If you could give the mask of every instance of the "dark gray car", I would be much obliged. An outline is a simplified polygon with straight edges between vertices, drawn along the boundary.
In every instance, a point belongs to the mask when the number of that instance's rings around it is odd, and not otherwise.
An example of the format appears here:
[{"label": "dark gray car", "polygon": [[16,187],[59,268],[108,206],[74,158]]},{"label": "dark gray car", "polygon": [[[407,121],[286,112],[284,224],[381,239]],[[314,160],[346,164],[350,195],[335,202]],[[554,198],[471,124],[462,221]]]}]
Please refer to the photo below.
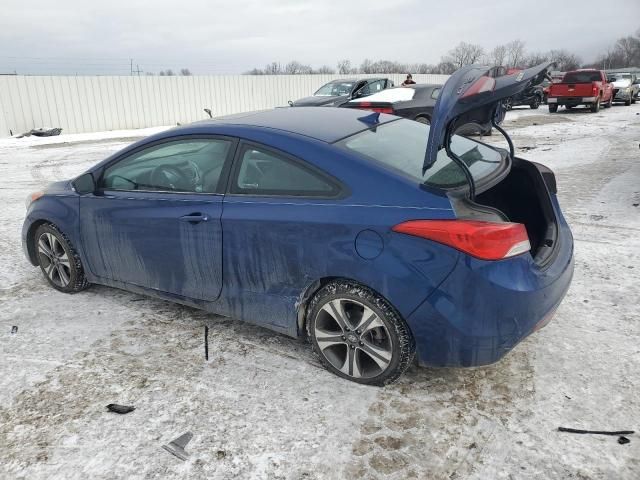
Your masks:
[{"label": "dark gray car", "polygon": [[368,96],[393,86],[393,82],[387,78],[366,78],[364,79],[342,79],[334,80],[322,86],[311,96],[300,99],[290,103],[291,106],[339,106],[354,98],[360,98]]}]

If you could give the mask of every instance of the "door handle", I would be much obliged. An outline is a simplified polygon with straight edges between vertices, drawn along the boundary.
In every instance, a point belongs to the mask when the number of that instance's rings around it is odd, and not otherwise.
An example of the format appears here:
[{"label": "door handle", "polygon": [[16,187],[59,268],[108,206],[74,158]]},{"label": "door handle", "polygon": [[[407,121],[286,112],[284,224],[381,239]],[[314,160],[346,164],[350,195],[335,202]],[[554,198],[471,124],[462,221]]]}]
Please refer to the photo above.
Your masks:
[{"label": "door handle", "polygon": [[179,220],[184,222],[188,222],[194,224],[200,223],[201,222],[205,222],[209,220],[209,218],[206,214],[196,213],[192,213],[194,214],[185,215],[180,217]]}]

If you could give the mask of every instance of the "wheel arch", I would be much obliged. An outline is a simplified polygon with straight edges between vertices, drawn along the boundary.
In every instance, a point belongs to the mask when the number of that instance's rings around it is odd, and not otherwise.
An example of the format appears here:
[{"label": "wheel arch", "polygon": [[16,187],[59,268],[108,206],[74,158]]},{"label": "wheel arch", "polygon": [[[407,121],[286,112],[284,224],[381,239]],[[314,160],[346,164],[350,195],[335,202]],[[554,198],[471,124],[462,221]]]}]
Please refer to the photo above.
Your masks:
[{"label": "wheel arch", "polygon": [[35,234],[38,228],[43,225],[48,224],[56,225],[52,222],[45,219],[38,219],[31,223],[28,229],[26,237],[26,244],[28,256],[28,260],[35,266],[39,266],[38,256],[37,258],[35,243]]},{"label": "wheel arch", "polygon": [[[302,338],[306,338],[306,326],[308,307],[311,301],[316,294],[318,292],[328,284],[333,281],[339,281],[346,282],[361,286],[373,292],[385,300],[395,311],[400,318],[404,318],[398,309],[388,298],[375,288],[355,279],[342,276],[326,276],[318,279],[310,283],[301,293],[296,303],[297,313],[297,319],[298,337]],[[407,325],[411,333],[411,328]]]}]

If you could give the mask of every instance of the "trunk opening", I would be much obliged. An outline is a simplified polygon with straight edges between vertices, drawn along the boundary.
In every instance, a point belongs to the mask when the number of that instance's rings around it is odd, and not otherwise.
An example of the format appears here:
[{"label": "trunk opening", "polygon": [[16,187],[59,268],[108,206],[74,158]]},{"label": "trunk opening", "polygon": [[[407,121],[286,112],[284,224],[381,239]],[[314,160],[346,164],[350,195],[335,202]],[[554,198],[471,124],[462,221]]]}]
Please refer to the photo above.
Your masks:
[{"label": "trunk opening", "polygon": [[552,172],[545,167],[519,158],[515,158],[507,175],[492,187],[477,194],[474,202],[461,195],[448,195],[458,218],[462,218],[498,222],[512,222],[524,224],[531,244],[531,255],[536,263],[542,267],[548,264],[557,250],[558,229],[557,220],[551,200],[550,192],[555,193],[555,178]]},{"label": "trunk opening", "polygon": [[528,234],[531,246],[531,254],[537,264],[544,265],[550,260],[555,249],[557,241],[557,221],[551,201],[549,190],[540,170],[535,164],[521,159],[515,158],[509,173],[503,180],[493,187],[477,195],[474,202],[495,209],[503,214],[505,220],[524,224]]}]

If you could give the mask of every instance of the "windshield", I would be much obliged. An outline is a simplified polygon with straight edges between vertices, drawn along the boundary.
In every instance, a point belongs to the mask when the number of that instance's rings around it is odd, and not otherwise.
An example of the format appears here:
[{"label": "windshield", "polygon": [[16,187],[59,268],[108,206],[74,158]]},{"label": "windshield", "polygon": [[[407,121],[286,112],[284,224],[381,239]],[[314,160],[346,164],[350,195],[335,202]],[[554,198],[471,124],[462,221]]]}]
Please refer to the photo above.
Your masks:
[{"label": "windshield", "polygon": [[[363,131],[339,141],[337,145],[356,152],[381,163],[421,183],[438,188],[453,188],[466,185],[466,179],[463,171],[448,156],[444,149],[439,151],[436,162],[422,175],[422,169],[430,126],[410,120],[402,119],[381,125],[376,128]],[[451,148],[469,168],[476,183],[496,171],[502,162],[502,157],[499,152],[487,146],[461,136],[452,136]]]},{"label": "windshield", "polygon": [[578,71],[574,72],[570,72],[565,75],[561,83],[588,83],[596,81],[601,81],[601,75],[599,71]]},{"label": "windshield", "polygon": [[351,91],[354,85],[354,82],[340,82],[332,83],[334,82],[323,85],[319,90],[315,92],[314,96],[337,96],[348,95]]}]

